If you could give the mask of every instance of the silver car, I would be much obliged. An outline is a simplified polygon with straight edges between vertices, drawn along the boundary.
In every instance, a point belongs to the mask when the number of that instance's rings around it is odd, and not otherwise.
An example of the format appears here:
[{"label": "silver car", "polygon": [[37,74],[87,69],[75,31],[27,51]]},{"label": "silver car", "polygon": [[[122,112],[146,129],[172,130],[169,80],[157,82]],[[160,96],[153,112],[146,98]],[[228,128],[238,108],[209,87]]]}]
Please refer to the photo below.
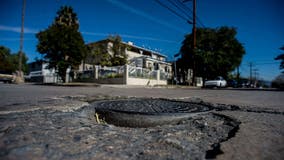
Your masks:
[{"label": "silver car", "polygon": [[204,87],[221,87],[219,88],[223,87],[226,87],[227,83],[225,79],[222,78],[224,77],[218,76],[215,80],[211,80],[205,81],[205,83]]}]

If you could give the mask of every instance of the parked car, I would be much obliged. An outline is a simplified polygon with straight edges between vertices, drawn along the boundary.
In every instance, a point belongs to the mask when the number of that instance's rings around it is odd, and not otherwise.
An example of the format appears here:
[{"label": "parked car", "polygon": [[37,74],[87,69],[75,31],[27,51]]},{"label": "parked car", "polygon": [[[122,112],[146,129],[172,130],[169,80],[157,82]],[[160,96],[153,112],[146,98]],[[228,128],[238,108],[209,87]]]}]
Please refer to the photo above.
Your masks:
[{"label": "parked car", "polygon": [[221,87],[219,88],[223,87],[226,87],[227,83],[225,79],[222,78],[224,77],[218,76],[216,79],[212,80],[205,81],[204,87]]},{"label": "parked car", "polygon": [[238,86],[238,82],[236,80],[230,79],[231,80],[227,80],[227,87],[237,88]]},{"label": "parked car", "polygon": [[14,82],[14,80],[13,75],[7,74],[0,74],[0,82],[6,83],[10,83]]},{"label": "parked car", "polygon": [[242,80],[238,83],[238,87],[241,88],[250,88],[250,82],[247,80]]}]

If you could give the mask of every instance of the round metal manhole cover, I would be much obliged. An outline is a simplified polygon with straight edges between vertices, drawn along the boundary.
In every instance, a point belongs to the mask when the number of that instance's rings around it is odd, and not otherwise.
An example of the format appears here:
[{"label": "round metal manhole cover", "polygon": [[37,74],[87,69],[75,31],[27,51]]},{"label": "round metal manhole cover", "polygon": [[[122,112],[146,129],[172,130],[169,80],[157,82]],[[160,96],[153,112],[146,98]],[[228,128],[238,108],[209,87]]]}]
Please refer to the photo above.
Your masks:
[{"label": "round metal manhole cover", "polygon": [[143,98],[139,99],[131,99],[115,100],[94,102],[93,105],[95,108],[97,114],[108,123],[110,123],[118,126],[133,127],[151,127],[159,125],[170,124],[176,124],[183,120],[188,119],[192,117],[208,111],[212,109],[210,106],[196,103],[178,101],[162,99],[149,99]]}]

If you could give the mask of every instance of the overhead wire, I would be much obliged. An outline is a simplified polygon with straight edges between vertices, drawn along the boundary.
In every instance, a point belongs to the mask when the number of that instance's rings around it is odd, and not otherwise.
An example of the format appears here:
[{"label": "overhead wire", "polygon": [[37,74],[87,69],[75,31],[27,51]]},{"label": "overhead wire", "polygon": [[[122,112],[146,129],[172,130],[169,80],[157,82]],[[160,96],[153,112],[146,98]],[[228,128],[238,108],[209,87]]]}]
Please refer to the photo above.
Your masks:
[{"label": "overhead wire", "polygon": [[170,0],[166,0],[169,2],[182,12],[188,17],[191,19],[192,19],[192,16],[190,15],[181,7],[174,1]]},{"label": "overhead wire", "polygon": [[177,16],[186,21],[189,22],[189,20],[185,17],[181,15],[177,12],[163,3],[159,0],[155,0],[159,5],[167,9],[173,13]]},{"label": "overhead wire", "polygon": [[[185,5],[184,6],[184,2],[183,4],[180,0],[176,0],[182,7],[192,13],[193,13],[192,9],[188,7]],[[197,21],[201,26],[205,28],[206,27],[201,21],[197,15],[196,17]]]},{"label": "overhead wire", "polygon": [[278,65],[280,63],[278,62],[265,62],[261,63],[255,63],[255,65]]},{"label": "overhead wire", "polygon": [[[181,6],[186,10],[187,10],[192,13],[193,13],[192,9],[191,9],[188,7],[184,5],[185,4],[180,1],[181,0],[176,0],[180,5]],[[206,27],[202,22],[198,16],[196,16],[197,21],[199,24],[200,25],[204,28],[206,28]]]}]

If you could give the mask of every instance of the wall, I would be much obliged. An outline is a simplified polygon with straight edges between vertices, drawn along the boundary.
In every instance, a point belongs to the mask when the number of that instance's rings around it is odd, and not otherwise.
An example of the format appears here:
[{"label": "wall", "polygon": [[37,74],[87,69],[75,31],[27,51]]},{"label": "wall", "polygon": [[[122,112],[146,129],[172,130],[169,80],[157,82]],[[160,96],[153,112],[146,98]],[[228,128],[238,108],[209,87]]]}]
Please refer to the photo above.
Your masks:
[{"label": "wall", "polygon": [[125,71],[124,76],[125,84],[130,85],[167,85],[167,80],[160,80],[160,71],[157,71],[157,74],[156,79],[141,78],[137,78],[129,77],[128,73],[129,67],[127,64],[125,67]]},{"label": "wall", "polygon": [[127,81],[127,85],[167,85],[167,81],[161,80],[146,79],[138,78],[128,78]]},{"label": "wall", "polygon": [[89,70],[93,69],[93,65],[85,63],[85,67],[84,65],[85,68],[83,68],[83,62],[81,62],[81,65],[80,63],[78,71],[82,71]]},{"label": "wall", "polygon": [[136,52],[128,51],[127,49],[126,53],[128,57],[128,61],[134,58],[143,56],[143,55]]},{"label": "wall", "polygon": [[124,79],[122,78],[108,78],[106,79],[98,79],[93,81],[93,82],[101,84],[125,84],[124,81]]},{"label": "wall", "polygon": [[125,65],[123,76],[124,77],[118,78],[104,78],[100,79],[98,75],[98,67],[95,67],[95,74],[94,79],[78,80],[81,82],[90,82],[102,84],[118,84],[135,85],[167,85],[167,80],[160,80],[160,71],[157,71],[157,74],[155,79],[143,78],[139,78],[129,77],[128,73],[129,71],[129,66],[127,65]]}]

